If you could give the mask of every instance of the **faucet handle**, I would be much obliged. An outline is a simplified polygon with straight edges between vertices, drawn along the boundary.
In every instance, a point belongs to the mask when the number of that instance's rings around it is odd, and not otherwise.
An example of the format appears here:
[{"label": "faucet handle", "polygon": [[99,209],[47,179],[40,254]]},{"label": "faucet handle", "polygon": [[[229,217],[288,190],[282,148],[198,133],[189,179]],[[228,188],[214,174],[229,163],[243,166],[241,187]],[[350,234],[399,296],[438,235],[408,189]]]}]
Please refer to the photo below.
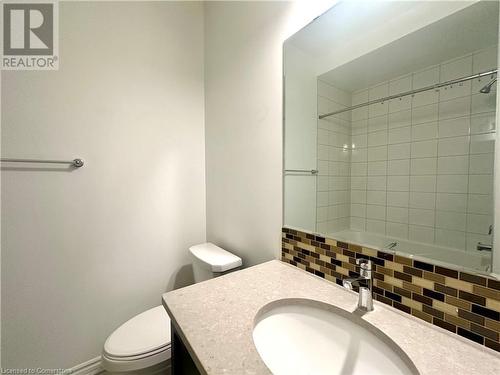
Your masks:
[{"label": "faucet handle", "polygon": [[368,259],[361,258],[357,258],[359,259],[356,259],[356,264],[360,266],[360,268],[364,270],[371,271],[372,269],[372,261]]}]

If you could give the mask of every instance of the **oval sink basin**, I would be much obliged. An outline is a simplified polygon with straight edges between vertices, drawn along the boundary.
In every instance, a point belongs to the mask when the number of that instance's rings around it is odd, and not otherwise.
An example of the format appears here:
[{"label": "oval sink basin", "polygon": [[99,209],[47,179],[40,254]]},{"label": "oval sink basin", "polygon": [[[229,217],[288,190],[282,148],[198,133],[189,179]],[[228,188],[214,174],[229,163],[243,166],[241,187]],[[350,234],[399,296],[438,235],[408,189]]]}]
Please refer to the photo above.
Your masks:
[{"label": "oval sink basin", "polygon": [[302,374],[377,375],[419,374],[417,369],[407,355],[387,336],[379,330],[356,315],[330,305],[315,301],[300,299],[278,300],[266,306],[257,315],[253,333],[253,339],[258,352],[264,362],[273,374]]}]

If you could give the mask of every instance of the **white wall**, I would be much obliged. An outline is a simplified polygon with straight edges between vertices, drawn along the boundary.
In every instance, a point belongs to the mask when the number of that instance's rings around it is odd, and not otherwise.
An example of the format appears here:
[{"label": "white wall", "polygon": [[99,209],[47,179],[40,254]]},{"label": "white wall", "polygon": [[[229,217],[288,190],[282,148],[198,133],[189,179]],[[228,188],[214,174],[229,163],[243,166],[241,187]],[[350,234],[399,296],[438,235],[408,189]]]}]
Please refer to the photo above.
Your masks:
[{"label": "white wall", "polygon": [[208,2],[205,6],[205,74],[207,209],[207,239],[241,256],[247,266],[279,256],[280,240],[280,230],[282,223],[282,44],[283,40],[318,15],[334,2],[319,1],[313,5],[311,1],[295,4],[288,2]]},{"label": "white wall", "polygon": [[85,158],[86,166],[73,172],[43,169],[2,171],[2,367],[70,367],[99,355],[106,336],[125,320],[146,309],[160,304],[160,294],[189,281],[187,246],[205,240],[204,105],[203,88],[203,6],[199,3],[138,2],[134,3],[75,2],[60,4],[60,70],[52,72],[4,72],[2,78],[2,157]]}]

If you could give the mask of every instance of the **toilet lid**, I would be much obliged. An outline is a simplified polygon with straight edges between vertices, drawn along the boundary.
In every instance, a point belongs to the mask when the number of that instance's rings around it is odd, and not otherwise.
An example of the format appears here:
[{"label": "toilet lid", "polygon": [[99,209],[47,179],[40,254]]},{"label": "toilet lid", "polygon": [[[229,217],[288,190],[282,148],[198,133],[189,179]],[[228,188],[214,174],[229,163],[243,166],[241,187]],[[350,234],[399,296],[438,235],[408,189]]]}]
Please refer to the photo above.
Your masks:
[{"label": "toilet lid", "polygon": [[130,319],[114,331],[107,339],[104,346],[104,352],[109,355],[115,357],[126,357],[135,356],[148,353],[170,344],[171,339],[170,326],[170,320],[163,306],[157,306],[138,315]]},{"label": "toilet lid", "polygon": [[235,255],[211,243],[205,243],[192,246],[189,249],[192,255],[208,267],[213,272],[224,272],[233,269],[242,265],[242,259]]}]

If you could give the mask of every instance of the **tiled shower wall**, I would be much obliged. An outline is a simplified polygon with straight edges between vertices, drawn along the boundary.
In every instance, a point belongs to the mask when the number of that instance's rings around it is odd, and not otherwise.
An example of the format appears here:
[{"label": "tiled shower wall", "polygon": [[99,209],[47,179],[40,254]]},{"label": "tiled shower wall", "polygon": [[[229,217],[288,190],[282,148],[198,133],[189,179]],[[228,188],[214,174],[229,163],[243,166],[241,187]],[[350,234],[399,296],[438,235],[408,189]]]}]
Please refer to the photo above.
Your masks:
[{"label": "tiled shower wall", "polygon": [[[496,88],[489,94],[480,94],[479,90],[491,79],[487,77],[479,81],[475,80],[382,103],[353,110],[349,119],[329,119],[330,123],[350,122],[350,131],[343,138],[351,149],[343,154],[343,160],[349,160],[350,171],[336,169],[330,161],[328,168],[330,189],[338,186],[332,180],[350,174],[350,187],[349,228],[383,234],[390,236],[462,249],[473,250],[479,241],[489,244],[488,228],[493,223],[492,214],[493,202],[492,198]],[[496,68],[496,49],[491,48],[433,66],[352,94],[351,105]],[[326,198],[318,187],[318,232],[329,233],[345,229],[345,225],[329,222],[326,228],[321,227],[320,207],[326,203]],[[342,103],[338,98],[344,98],[346,93],[330,89],[336,96],[329,97],[347,106],[347,97]],[[318,162],[321,177],[326,167],[321,158]],[[324,85],[318,82],[318,95],[325,95]],[[324,144],[323,133],[318,131],[318,144]],[[321,119],[318,123],[319,131],[325,122]],[[329,196],[337,195],[330,190]]]},{"label": "tiled shower wall", "polygon": [[[351,112],[346,112],[338,116],[318,121],[318,166],[319,174],[317,182],[317,231],[323,233],[333,232],[348,229],[350,224],[350,162],[351,155],[350,151],[351,139]],[[323,114],[351,106],[351,93],[340,90],[324,82],[318,80],[318,113]]]}]

